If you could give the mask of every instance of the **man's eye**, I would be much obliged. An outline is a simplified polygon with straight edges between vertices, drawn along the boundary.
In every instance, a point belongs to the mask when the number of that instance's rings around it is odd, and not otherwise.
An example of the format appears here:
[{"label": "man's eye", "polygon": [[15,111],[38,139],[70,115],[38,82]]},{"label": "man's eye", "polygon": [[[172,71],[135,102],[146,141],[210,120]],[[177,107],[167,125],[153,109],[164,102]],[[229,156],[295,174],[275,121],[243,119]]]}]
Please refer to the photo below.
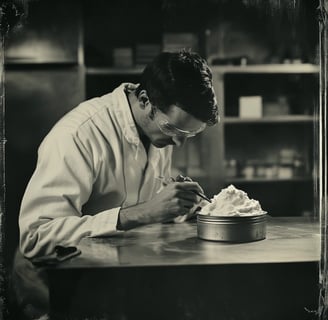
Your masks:
[{"label": "man's eye", "polygon": [[165,127],[171,129],[172,127],[173,126],[166,122],[162,124],[164,128]]},{"label": "man's eye", "polygon": [[167,124],[163,125],[164,128],[171,131],[176,131],[176,127],[175,129],[172,125],[165,123]]}]

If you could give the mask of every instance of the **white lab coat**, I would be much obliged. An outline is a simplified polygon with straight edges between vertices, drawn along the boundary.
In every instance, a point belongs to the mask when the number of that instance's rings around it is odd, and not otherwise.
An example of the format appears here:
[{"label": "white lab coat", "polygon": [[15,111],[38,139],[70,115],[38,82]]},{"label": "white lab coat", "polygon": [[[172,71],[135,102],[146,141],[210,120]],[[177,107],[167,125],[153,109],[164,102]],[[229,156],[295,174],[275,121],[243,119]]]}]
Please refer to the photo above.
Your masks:
[{"label": "white lab coat", "polygon": [[39,146],[37,166],[24,194],[19,219],[21,252],[27,257],[51,253],[56,245],[70,246],[75,245],[84,237],[111,236],[121,232],[116,229],[119,210],[151,199],[161,187],[161,182],[157,176],[170,177],[172,146],[160,149],[151,145],[147,154],[139,137],[124,90],[129,84],[123,84],[111,93],[82,103],[63,117],[54,127]]}]

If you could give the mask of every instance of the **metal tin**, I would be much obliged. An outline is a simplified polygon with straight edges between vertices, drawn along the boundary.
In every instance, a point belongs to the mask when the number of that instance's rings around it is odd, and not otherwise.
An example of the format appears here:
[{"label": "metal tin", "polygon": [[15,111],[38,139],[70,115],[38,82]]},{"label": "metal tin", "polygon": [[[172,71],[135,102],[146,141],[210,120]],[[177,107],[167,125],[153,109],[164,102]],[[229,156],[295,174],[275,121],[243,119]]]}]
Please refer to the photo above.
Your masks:
[{"label": "metal tin", "polygon": [[213,216],[198,214],[197,217],[197,233],[199,238],[206,240],[230,242],[247,242],[265,239],[266,235],[266,221],[267,215],[265,214],[254,216]]}]

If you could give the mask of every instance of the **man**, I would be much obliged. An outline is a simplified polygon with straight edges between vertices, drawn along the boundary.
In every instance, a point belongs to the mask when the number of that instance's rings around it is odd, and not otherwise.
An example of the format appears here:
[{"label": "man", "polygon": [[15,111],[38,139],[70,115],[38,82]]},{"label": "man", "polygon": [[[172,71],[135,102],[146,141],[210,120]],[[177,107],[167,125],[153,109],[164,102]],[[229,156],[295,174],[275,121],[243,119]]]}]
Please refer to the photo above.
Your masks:
[{"label": "man", "polygon": [[19,220],[20,232],[20,250],[16,254],[13,275],[13,284],[17,301],[23,311],[24,315],[33,319],[47,313],[49,300],[47,282],[44,269],[35,266],[29,259],[23,259],[22,254],[28,258],[38,258],[52,253],[57,245],[70,246],[77,244],[83,237],[112,236],[129,229],[145,224],[175,220],[181,217],[188,217],[200,199],[194,192],[203,192],[197,182],[179,180],[163,184],[170,179],[172,145],[182,145],[186,139],[194,136],[205,129],[206,125],[216,124],[218,117],[218,110],[211,79],[212,75],[205,61],[196,53],[182,52],[179,53],[162,53],[150,64],[146,67],[141,77],[140,85],[123,84],[109,94],[84,102],[67,114],[57,123],[46,137],[39,148],[37,166],[27,188],[22,202]]},{"label": "man", "polygon": [[145,224],[169,221],[181,215],[189,215],[191,208],[201,200],[194,192],[203,192],[197,182],[187,181],[169,183],[163,188],[162,178],[168,179],[170,175],[172,145],[181,146],[186,139],[194,136],[205,129],[206,125],[212,125],[217,122],[218,110],[211,79],[212,75],[205,61],[198,54],[183,51],[178,53],[162,53],[144,69],[139,85],[123,84],[109,94],[89,100],[81,104],[66,115],[57,123],[44,140],[39,148],[37,166],[24,195],[19,219],[20,235],[20,251],[28,258],[50,254],[57,245],[68,246],[75,245],[84,237],[111,236],[123,231]]}]

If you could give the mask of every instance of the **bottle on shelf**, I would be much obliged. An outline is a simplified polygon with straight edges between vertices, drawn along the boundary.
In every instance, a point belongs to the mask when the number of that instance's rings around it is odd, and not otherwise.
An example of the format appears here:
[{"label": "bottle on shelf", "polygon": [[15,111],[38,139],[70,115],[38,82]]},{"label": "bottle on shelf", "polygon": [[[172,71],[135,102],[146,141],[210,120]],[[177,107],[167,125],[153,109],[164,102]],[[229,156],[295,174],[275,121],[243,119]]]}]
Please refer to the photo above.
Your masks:
[{"label": "bottle on shelf", "polygon": [[295,150],[294,150],[290,148],[285,148],[280,150],[279,155],[279,157],[278,178],[283,179],[289,179],[293,178],[294,174],[294,164]]}]

